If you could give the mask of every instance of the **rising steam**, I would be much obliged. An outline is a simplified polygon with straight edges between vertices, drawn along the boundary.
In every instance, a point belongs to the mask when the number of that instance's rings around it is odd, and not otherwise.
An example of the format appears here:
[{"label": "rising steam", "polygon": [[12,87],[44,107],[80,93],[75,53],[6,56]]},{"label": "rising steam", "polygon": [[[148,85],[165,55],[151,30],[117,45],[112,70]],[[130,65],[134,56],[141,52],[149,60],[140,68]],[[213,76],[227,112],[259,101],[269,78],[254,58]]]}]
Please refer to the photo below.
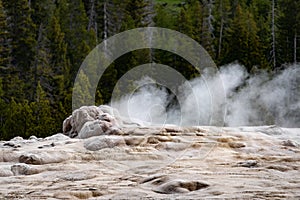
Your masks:
[{"label": "rising steam", "polygon": [[132,94],[122,97],[121,100],[111,103],[113,107],[117,108],[122,116],[126,116],[132,119],[136,119],[148,124],[161,124],[194,125],[210,125],[210,119],[213,117],[211,95],[207,85],[212,85],[217,83],[216,79],[221,78],[226,95],[226,113],[224,117],[224,125],[229,126],[246,126],[269,125],[273,124],[285,127],[300,127],[300,65],[289,66],[284,70],[277,74],[272,74],[265,72],[260,72],[254,75],[248,73],[243,66],[236,64],[231,64],[220,68],[219,74],[209,78],[197,78],[189,81],[194,93],[189,93],[179,88],[180,94],[184,100],[181,106],[177,104],[174,97],[166,88],[151,84],[151,79],[144,77],[141,80],[136,82],[137,90]]}]

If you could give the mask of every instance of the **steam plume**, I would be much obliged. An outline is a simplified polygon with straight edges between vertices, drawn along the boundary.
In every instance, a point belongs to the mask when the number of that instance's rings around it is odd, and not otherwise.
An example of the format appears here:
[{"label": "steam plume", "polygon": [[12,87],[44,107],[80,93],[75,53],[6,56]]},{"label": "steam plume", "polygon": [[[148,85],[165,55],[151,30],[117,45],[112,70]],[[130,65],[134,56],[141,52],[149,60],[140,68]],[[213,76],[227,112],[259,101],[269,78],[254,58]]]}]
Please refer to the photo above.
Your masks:
[{"label": "steam plume", "polygon": [[261,72],[254,75],[250,75],[243,66],[236,64],[231,64],[226,66],[221,67],[218,74],[205,79],[201,77],[192,80],[188,82],[192,87],[193,95],[181,89],[180,94],[184,100],[182,105],[178,105],[171,94],[164,88],[151,83],[150,77],[144,77],[135,83],[139,89],[135,93],[122,97],[120,101],[112,102],[112,105],[118,109],[121,115],[125,116],[151,124],[163,124],[167,123],[181,125],[210,125],[210,119],[215,116],[211,108],[212,106],[211,95],[207,85],[212,84],[217,84],[216,78],[221,78],[226,95],[226,113],[224,120],[226,126],[232,126],[269,125],[274,124],[285,127],[300,127],[300,65],[289,66],[284,70],[277,74],[272,74],[265,72]]}]

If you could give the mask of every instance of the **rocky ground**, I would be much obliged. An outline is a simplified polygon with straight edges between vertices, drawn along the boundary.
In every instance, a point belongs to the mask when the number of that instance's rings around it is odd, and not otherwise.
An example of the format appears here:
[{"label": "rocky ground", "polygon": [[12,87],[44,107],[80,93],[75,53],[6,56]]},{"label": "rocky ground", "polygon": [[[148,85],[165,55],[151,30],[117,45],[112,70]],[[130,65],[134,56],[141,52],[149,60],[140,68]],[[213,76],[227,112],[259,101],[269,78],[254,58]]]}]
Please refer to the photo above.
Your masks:
[{"label": "rocky ground", "polygon": [[201,199],[205,198],[222,199],[300,199],[300,129],[287,129],[274,126],[258,127],[225,128],[215,127],[191,127],[185,128],[173,126],[128,127],[109,135],[103,135],[82,139],[70,138],[62,134],[57,134],[47,138],[37,138],[33,136],[26,140],[18,137],[11,140],[0,142],[0,199],[144,199]]}]

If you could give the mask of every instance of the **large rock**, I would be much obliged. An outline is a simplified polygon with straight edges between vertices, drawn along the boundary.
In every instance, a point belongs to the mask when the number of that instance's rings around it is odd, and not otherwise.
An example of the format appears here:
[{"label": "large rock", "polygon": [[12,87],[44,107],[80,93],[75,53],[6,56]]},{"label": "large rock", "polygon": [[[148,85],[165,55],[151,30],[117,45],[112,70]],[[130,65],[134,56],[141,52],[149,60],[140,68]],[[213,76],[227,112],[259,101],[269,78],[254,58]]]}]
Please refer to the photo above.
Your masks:
[{"label": "large rock", "polygon": [[123,124],[118,112],[114,109],[108,106],[101,105],[100,107],[94,106],[84,106],[80,108],[73,111],[72,115],[65,119],[63,123],[63,133],[71,137],[86,138],[103,134],[107,134],[118,131]]}]

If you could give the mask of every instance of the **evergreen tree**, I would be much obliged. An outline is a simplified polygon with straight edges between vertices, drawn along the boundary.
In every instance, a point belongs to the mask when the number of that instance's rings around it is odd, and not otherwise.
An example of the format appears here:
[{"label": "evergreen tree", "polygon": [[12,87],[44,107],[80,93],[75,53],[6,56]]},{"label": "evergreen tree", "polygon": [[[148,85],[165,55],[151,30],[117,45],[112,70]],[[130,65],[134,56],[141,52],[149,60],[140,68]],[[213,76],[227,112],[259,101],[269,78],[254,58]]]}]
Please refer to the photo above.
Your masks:
[{"label": "evergreen tree", "polygon": [[46,29],[46,36],[48,41],[46,45],[49,51],[50,58],[50,62],[49,64],[51,69],[50,83],[51,92],[48,96],[50,104],[53,109],[51,114],[56,120],[55,124],[56,126],[56,130],[59,131],[61,127],[59,122],[63,121],[66,116],[72,112],[71,103],[72,90],[70,89],[72,85],[70,73],[70,63],[67,57],[67,45],[64,39],[65,35],[61,30],[59,17],[57,14],[52,16]]},{"label": "evergreen tree", "polygon": [[30,103],[26,100],[25,99],[22,103],[18,103],[13,99],[9,104],[7,110],[8,110],[3,128],[2,136],[1,137],[7,140],[7,139],[12,138],[17,136],[28,137],[31,135],[31,128],[34,127],[34,119],[32,110],[30,106]]},{"label": "evergreen tree", "polygon": [[78,103],[79,101],[80,105],[74,105],[76,109],[80,107],[78,106],[86,104],[86,102],[91,102],[92,96],[92,91],[90,91],[91,86],[89,80],[89,79],[86,74],[82,71],[80,71],[78,75],[77,75],[80,81],[81,82],[77,82],[74,84],[73,91],[74,91],[73,95],[75,95],[78,100]]},{"label": "evergreen tree", "polygon": [[[127,2],[124,12],[124,19],[122,22],[121,31],[124,31],[135,28],[144,27],[148,26],[151,22],[150,18],[151,11],[149,11],[150,6],[149,2],[142,0],[135,0]],[[118,78],[119,78],[132,68],[140,64],[146,63],[150,62],[151,59],[150,50],[139,50],[134,52],[130,52],[123,56],[115,62],[115,66],[118,71]]]},{"label": "evergreen tree", "polygon": [[233,20],[231,26],[229,31],[228,29],[228,39],[229,47],[224,58],[223,63],[229,63],[234,61],[238,61],[242,64],[245,65],[249,72],[252,68],[252,67],[256,66],[260,66],[265,63],[264,57],[260,50],[260,46],[259,39],[257,35],[258,29],[252,15],[249,11],[245,10],[239,5],[238,5],[236,10],[236,14]]},{"label": "evergreen tree", "polygon": [[[0,78],[0,133],[3,133],[4,130],[3,127],[5,123],[6,116],[8,112],[7,107],[7,103],[3,100],[4,90],[3,92],[2,78]],[[4,139],[2,134],[0,134],[0,140],[3,139]]]},{"label": "evergreen tree", "polygon": [[197,41],[199,43],[201,43],[202,28],[203,18],[203,8],[199,1],[195,0],[192,0],[188,7],[187,13],[188,12],[190,20],[191,20],[192,27],[190,28],[192,29],[191,33],[191,37]]},{"label": "evergreen tree", "polygon": [[131,0],[130,2],[129,0],[125,8],[125,15],[126,15],[125,19],[127,19],[132,20],[135,27],[143,27],[147,26],[151,23],[151,19],[150,14],[152,14],[153,11],[150,8],[150,4],[148,1],[142,0]]},{"label": "evergreen tree", "polygon": [[34,135],[38,137],[45,137],[54,133],[58,131],[55,124],[55,115],[52,115],[50,104],[49,100],[46,98],[46,94],[43,90],[39,82],[38,83],[36,94],[36,101],[31,103],[29,106],[31,111],[33,115],[32,125],[29,127],[28,134],[26,134],[26,137],[29,137],[30,135]]},{"label": "evergreen tree", "polygon": [[86,15],[83,2],[80,0],[61,0],[58,6],[59,12],[59,16],[62,30],[65,34],[65,40],[67,44],[67,56],[73,69],[71,71],[72,75],[71,76],[73,81],[76,74],[81,64],[90,51],[95,45],[96,38],[94,34],[87,31],[88,21],[87,15]]},{"label": "evergreen tree", "polygon": [[64,42],[65,34],[62,32],[59,21],[55,15],[53,15],[47,28],[47,38],[48,40],[47,47],[49,50],[50,57],[51,75],[51,87],[55,89],[52,90],[51,102],[62,102],[66,94],[67,89],[71,84],[70,69],[69,62],[67,58],[67,45],[65,41]]},{"label": "evergreen tree", "polygon": [[[29,6],[28,1],[24,0],[17,0],[12,4],[9,0],[5,0],[4,6],[7,11],[9,32],[12,40],[11,42],[12,64],[15,68],[19,75],[19,78],[25,81],[27,86],[25,93],[29,95],[32,93],[30,89],[32,80],[32,76],[30,73],[32,64],[35,56],[36,39],[35,29],[36,27],[31,18],[32,11]],[[31,96],[26,96],[29,98]]]},{"label": "evergreen tree", "polygon": [[6,73],[7,70],[10,62],[9,58],[10,58],[9,40],[9,36],[7,22],[7,17],[5,13],[4,6],[3,8],[2,0],[0,0],[0,66],[1,74]]},{"label": "evergreen tree", "polygon": [[159,4],[155,6],[155,15],[153,19],[156,27],[160,27],[164,28],[175,29],[176,19],[177,16],[167,7],[163,5]]},{"label": "evergreen tree", "polygon": [[272,50],[272,34],[271,30],[272,22],[271,23],[272,17],[272,13],[270,13],[271,8],[272,6],[270,1],[268,0],[253,0],[249,6],[249,9],[253,16],[257,26],[257,34],[260,45],[260,53],[266,57],[262,58],[264,63],[263,64],[265,68],[269,68],[272,66],[266,62],[268,59],[270,64],[272,61],[272,55],[269,54]]},{"label": "evergreen tree", "polygon": [[215,38],[216,50],[216,60],[219,65],[223,55],[225,49],[228,48],[224,42],[224,36],[225,36],[229,26],[230,22],[230,4],[229,0],[217,0],[215,3],[215,32],[216,40]]},{"label": "evergreen tree", "polygon": [[185,8],[182,8],[180,11],[177,22],[177,26],[176,29],[180,32],[185,34],[190,37],[192,36],[192,21]]},{"label": "evergreen tree", "polygon": [[297,43],[300,33],[300,24],[299,19],[300,5],[300,1],[298,0],[282,0],[278,1],[280,9],[280,16],[278,20],[278,30],[279,34],[278,39],[278,56],[280,64],[287,63],[293,63],[296,59],[296,62],[300,55],[299,50],[297,54],[298,47]]},{"label": "evergreen tree", "polygon": [[32,17],[33,22],[36,26],[36,32],[40,31],[39,30],[39,25],[43,23],[43,27],[47,27],[46,26],[51,18],[55,9],[55,1],[51,0],[30,0],[30,7],[32,10],[31,19]]}]

